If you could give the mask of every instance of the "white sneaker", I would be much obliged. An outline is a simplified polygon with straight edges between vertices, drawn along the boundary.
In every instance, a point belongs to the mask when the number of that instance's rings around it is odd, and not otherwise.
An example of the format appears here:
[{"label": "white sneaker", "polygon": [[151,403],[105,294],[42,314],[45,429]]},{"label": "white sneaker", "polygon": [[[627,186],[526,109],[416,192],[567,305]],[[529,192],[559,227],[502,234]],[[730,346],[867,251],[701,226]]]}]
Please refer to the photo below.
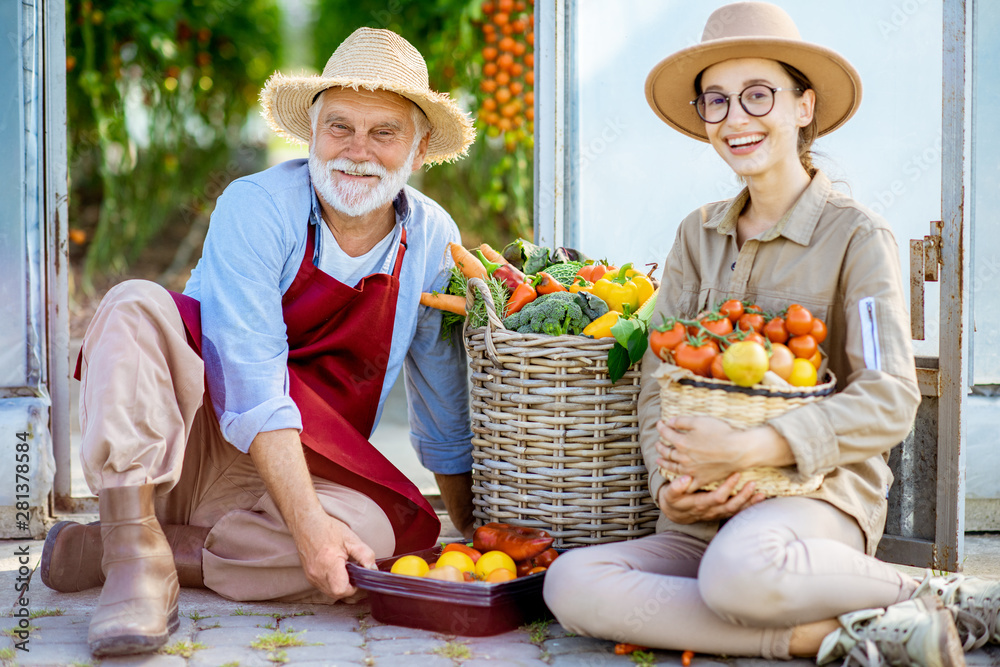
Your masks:
[{"label": "white sneaker", "polygon": [[1000,630],[997,622],[1000,611],[1000,581],[958,574],[934,577],[929,569],[913,597],[935,593],[951,611],[956,623],[963,646],[966,651],[977,649],[989,642],[1000,643]]},{"label": "white sneaker", "polygon": [[817,664],[821,665],[843,657],[843,666],[876,667],[892,666],[919,667],[965,667],[964,655],[952,615],[936,596],[930,595],[904,601],[883,609],[870,609],[847,613],[837,618],[842,626],[824,638],[817,656]]}]

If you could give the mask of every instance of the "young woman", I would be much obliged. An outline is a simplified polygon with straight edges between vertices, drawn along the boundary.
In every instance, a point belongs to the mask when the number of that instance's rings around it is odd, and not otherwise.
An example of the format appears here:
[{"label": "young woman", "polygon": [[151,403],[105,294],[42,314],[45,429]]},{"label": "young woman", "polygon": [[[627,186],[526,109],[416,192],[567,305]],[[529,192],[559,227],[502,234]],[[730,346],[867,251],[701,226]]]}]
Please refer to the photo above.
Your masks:
[{"label": "young woman", "polygon": [[[663,512],[655,536],[572,551],[557,560],[546,575],[545,600],[564,628],[577,633],[657,648],[772,658],[817,656],[821,663],[837,659],[937,666],[965,664],[953,615],[959,603],[990,583],[926,578],[923,584],[873,557],[884,526],[891,475],[886,463],[889,450],[909,433],[919,401],[895,239],[884,220],[831,186],[830,180],[811,164],[809,149],[814,139],[835,129],[851,118],[862,98],[858,72],[839,53],[801,40],[791,17],[774,5],[747,2],[724,7],[711,14],[701,43],[671,55],[651,70],[646,85],[647,101],[662,120],[688,136],[710,143],[747,186],[733,199],[704,206],[683,220],[667,261],[653,322],[662,315],[690,317],[729,298],[753,301],[772,313],[798,302],[829,325],[824,348],[839,385],[837,394],[740,433],[717,419],[685,417],[660,422],[659,385],[651,375],[660,362],[650,351],[644,360],[640,412],[641,441],[650,475],[650,491]],[[800,475],[826,474],[820,490],[803,496],[767,499],[739,481],[740,471],[759,466],[796,466]],[[996,637],[996,612],[978,615],[965,602],[960,617],[967,649]],[[661,466],[679,476],[668,484],[660,474]],[[715,492],[699,492],[700,486],[722,481]],[[956,606],[951,612],[934,593]]]}]

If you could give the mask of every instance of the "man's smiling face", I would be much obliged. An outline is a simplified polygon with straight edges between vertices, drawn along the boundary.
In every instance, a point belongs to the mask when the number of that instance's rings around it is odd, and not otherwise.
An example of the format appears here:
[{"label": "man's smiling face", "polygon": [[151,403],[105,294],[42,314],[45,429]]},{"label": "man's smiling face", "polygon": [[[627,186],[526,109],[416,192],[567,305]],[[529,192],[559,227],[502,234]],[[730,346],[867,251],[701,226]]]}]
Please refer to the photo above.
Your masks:
[{"label": "man's smiling face", "polygon": [[421,166],[426,150],[426,141],[415,141],[417,131],[413,119],[415,104],[395,93],[381,90],[375,91],[332,88],[324,92],[316,119],[310,144],[310,173],[318,193],[330,206],[348,216],[364,215],[391,202],[413,171]]}]

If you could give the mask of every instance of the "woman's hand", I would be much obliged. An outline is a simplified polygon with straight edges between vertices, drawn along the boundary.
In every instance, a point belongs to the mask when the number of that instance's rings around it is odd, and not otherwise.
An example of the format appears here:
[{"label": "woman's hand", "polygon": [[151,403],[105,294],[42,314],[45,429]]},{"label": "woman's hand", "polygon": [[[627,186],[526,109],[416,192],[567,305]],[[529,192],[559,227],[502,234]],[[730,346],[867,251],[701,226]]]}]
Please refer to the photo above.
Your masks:
[{"label": "woman's hand", "polygon": [[695,492],[691,482],[691,478],[686,476],[680,477],[661,487],[658,494],[658,505],[666,517],[675,523],[688,524],[704,521],[718,520],[730,517],[743,510],[764,500],[765,496],[761,493],[754,493],[755,486],[753,482],[746,483],[737,494],[732,495],[741,475],[737,473],[733,473],[716,489],[709,492]]},{"label": "woman's hand", "polygon": [[724,421],[710,417],[675,417],[666,422],[661,420],[656,423],[661,438],[656,447],[660,458],[656,461],[660,467],[679,476],[690,476],[693,481],[692,487],[696,489],[725,479],[733,473],[746,469],[742,461],[747,449],[747,443],[743,432],[735,430]]},{"label": "woman's hand", "polygon": [[764,426],[746,430],[736,430],[723,421],[714,417],[675,417],[666,422],[661,420],[656,424],[661,439],[656,445],[659,456],[656,465],[678,476],[688,476],[692,478],[692,488],[701,488],[709,484],[722,481],[734,473],[760,466],[786,466],[795,464],[794,456],[783,437],[771,427]]}]

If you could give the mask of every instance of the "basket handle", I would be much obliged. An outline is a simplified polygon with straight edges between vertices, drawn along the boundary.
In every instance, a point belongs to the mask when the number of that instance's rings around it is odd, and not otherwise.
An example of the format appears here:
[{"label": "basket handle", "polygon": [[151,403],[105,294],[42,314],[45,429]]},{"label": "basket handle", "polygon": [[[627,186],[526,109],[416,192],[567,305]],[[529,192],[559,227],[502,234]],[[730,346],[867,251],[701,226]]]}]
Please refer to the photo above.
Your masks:
[{"label": "basket handle", "polygon": [[[487,316],[487,326],[484,327],[485,333],[486,352],[494,366],[500,365],[492,334],[493,330],[507,330],[497,313],[495,305],[489,289],[482,279],[473,277],[468,280],[466,298],[466,312],[471,314],[475,301],[475,292],[478,291],[483,298],[485,304]],[[467,314],[463,327],[463,337],[468,353],[468,340],[469,318]]]}]

